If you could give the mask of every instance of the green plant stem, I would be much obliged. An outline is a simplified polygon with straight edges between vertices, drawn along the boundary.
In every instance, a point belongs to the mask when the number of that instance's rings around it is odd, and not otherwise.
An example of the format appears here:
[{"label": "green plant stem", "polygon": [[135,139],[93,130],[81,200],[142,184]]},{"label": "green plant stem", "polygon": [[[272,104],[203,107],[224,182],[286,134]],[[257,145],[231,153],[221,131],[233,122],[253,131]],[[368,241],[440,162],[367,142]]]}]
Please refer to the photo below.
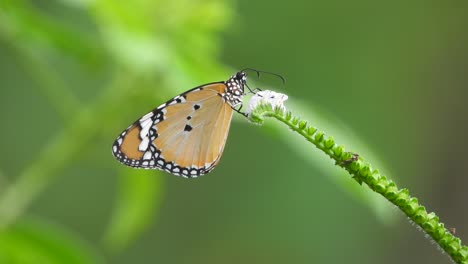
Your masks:
[{"label": "green plant stem", "polygon": [[[25,70],[26,73],[38,84],[32,87],[36,87],[47,99],[51,106],[55,109],[57,114],[61,115],[62,120],[66,123],[72,115],[75,115],[77,111],[81,108],[81,104],[69,88],[65,81],[61,78],[58,73],[49,70],[50,68],[46,61],[42,60],[30,50],[13,45],[10,45],[11,50],[16,51],[16,55],[19,59],[17,60]],[[12,42],[8,42],[7,43],[12,44]]]},{"label": "green plant stem", "polygon": [[464,264],[468,264],[468,247],[462,244],[461,240],[444,227],[444,224],[439,221],[439,217],[434,212],[428,213],[425,208],[419,203],[417,198],[410,196],[408,189],[399,189],[393,181],[388,179],[371,166],[355,153],[346,152],[344,147],[335,143],[333,137],[325,135],[325,133],[310,125],[305,121],[293,116],[290,111],[285,112],[277,108],[273,109],[271,105],[267,104],[261,104],[254,109],[249,117],[250,121],[259,124],[263,123],[265,117],[272,117],[288,126],[290,129],[299,134],[335,161],[336,165],[341,167],[348,171],[359,184],[365,183],[369,188],[383,196],[383,197],[396,206],[425,232],[457,263]]}]

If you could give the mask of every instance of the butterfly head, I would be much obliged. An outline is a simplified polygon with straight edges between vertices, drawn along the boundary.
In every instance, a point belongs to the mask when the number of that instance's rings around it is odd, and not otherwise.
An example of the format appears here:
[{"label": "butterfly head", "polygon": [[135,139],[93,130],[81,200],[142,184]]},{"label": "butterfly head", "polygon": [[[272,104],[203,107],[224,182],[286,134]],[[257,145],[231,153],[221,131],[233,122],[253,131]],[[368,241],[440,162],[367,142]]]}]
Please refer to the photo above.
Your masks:
[{"label": "butterfly head", "polygon": [[225,82],[226,86],[226,91],[223,97],[229,104],[233,107],[242,103],[242,97],[244,94],[244,86],[246,85],[247,75],[244,71],[239,71],[241,72],[238,72],[230,78]]},{"label": "butterfly head", "polygon": [[237,72],[234,77],[235,77],[236,80],[240,83],[244,85],[246,84],[247,76],[247,74],[243,71],[239,71],[241,72]]}]

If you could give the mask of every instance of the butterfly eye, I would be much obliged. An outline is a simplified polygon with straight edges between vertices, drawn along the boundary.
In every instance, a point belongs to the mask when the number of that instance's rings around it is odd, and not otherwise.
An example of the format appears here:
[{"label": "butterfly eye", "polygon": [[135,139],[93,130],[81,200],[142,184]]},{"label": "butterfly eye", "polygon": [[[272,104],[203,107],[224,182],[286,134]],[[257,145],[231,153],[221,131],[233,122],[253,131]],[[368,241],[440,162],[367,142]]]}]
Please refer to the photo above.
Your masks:
[{"label": "butterfly eye", "polygon": [[246,73],[243,71],[241,71],[236,74],[236,79],[244,83],[245,83],[246,79]]}]

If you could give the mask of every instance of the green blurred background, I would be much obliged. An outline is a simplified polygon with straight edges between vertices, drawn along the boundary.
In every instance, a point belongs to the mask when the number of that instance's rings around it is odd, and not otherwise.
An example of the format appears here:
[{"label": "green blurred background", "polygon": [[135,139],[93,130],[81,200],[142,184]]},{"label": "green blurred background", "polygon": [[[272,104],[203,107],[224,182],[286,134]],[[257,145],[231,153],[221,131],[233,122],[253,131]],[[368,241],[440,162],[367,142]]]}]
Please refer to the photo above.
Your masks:
[{"label": "green blurred background", "polygon": [[400,185],[409,189],[429,211],[435,211],[447,227],[455,227],[462,240],[467,241],[468,159],[467,87],[468,83],[468,5],[466,1],[448,0],[378,2],[367,0],[350,1],[146,0],[129,1],[67,0],[45,1],[0,0],[0,117],[2,121],[0,167],[0,263],[378,263],[451,263],[444,255],[398,211],[365,186],[361,187],[299,136],[271,122],[262,127],[251,125],[240,117],[235,117],[221,164],[211,174],[195,180],[188,180],[155,171],[131,170],[114,160],[109,149],[115,137],[134,120],[178,93],[203,83],[224,80],[238,69],[249,67],[279,73],[287,78],[286,86],[266,75],[258,81],[252,76],[256,86],[284,92],[291,96],[286,106],[333,136],[337,142],[359,153]]}]

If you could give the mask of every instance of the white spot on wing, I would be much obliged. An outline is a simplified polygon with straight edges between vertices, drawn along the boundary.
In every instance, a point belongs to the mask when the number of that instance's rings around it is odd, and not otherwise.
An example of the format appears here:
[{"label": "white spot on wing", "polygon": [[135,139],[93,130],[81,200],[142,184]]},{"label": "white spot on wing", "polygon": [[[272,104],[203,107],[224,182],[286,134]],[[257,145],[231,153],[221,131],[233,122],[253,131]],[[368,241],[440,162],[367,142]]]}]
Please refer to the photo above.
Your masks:
[{"label": "white spot on wing", "polygon": [[149,142],[149,138],[147,137],[143,138],[143,139],[139,145],[139,151],[146,151],[148,147]]},{"label": "white spot on wing", "polygon": [[149,151],[145,152],[145,153],[143,157],[143,159],[148,160],[150,160],[152,156],[152,153]]},{"label": "white spot on wing", "polygon": [[152,124],[152,119],[147,119],[141,122],[140,123],[140,124],[142,128],[140,132],[140,137],[143,138],[147,137],[149,130]]},{"label": "white spot on wing", "polygon": [[148,113],[141,118],[140,117],[140,121],[143,121],[153,116],[154,115],[153,112],[150,112]]}]

